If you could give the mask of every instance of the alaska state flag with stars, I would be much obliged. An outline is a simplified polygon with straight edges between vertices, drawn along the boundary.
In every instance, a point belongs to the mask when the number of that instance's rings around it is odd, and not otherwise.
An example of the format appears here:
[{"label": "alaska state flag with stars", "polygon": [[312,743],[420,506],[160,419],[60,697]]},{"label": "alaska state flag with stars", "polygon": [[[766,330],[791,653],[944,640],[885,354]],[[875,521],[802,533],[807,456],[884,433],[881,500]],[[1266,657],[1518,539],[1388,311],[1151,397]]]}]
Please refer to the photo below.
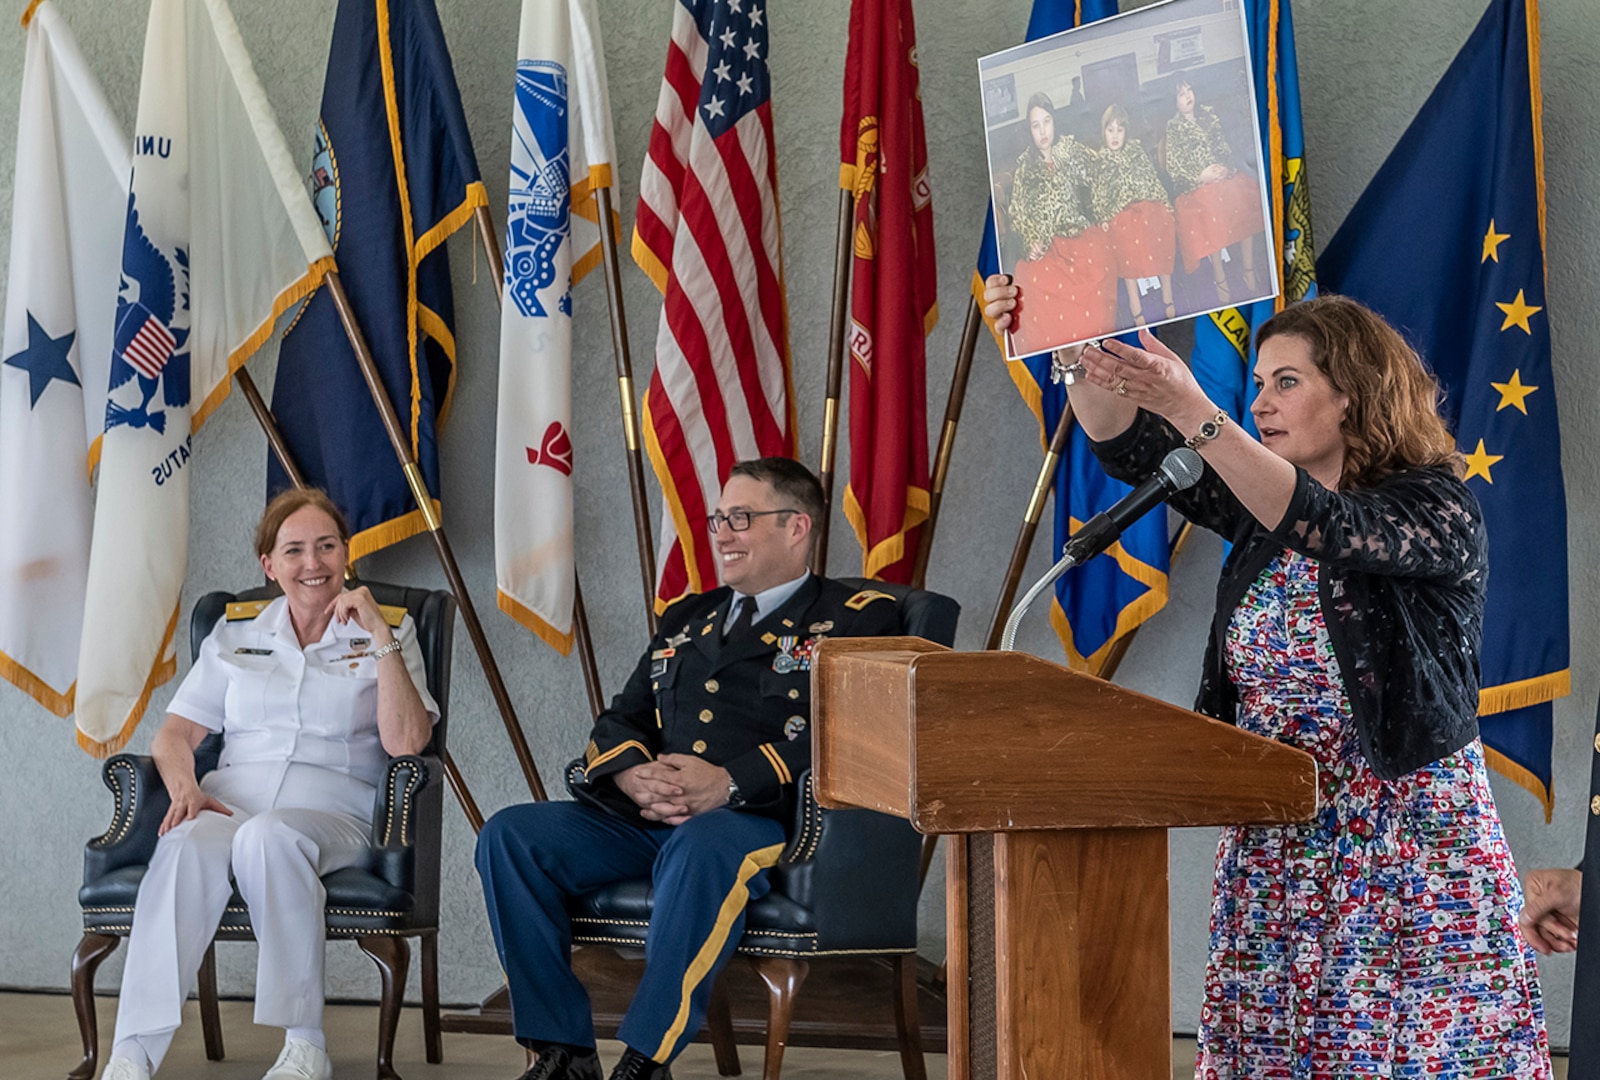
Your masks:
[{"label": "alaska state flag with stars", "polygon": [[1467,460],[1467,483],[1483,505],[1489,534],[1490,572],[1481,666],[1480,722],[1490,764],[1550,803],[1552,700],[1570,692],[1565,501],[1545,290],[1545,218],[1536,0],[1495,0],[1317,263],[1324,286],[1364,301],[1401,330],[1432,367],[1445,389],[1444,413]]}]

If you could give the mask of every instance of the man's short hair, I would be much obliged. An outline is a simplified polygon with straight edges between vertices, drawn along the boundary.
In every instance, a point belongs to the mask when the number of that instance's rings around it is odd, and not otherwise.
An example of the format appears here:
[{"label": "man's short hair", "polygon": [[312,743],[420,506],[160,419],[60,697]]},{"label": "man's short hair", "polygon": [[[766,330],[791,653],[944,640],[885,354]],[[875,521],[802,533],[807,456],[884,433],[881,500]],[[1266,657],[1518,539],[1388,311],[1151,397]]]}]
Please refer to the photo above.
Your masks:
[{"label": "man's short hair", "polygon": [[814,525],[820,526],[824,508],[824,499],[820,481],[806,466],[791,458],[772,456],[738,462],[730,469],[730,477],[742,476],[765,483],[774,489],[781,499],[810,517]]}]

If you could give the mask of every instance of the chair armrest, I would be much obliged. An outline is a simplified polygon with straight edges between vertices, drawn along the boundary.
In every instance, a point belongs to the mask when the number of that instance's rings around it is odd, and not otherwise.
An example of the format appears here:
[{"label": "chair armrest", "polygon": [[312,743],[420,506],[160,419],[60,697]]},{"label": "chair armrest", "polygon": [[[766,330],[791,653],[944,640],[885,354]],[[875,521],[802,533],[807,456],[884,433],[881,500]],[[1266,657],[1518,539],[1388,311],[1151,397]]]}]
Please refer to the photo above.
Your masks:
[{"label": "chair armrest", "polygon": [[789,832],[790,839],[779,859],[779,865],[794,865],[808,862],[813,858],[822,834],[824,812],[815,798],[812,770],[807,769],[802,774],[798,783],[799,794]]},{"label": "chair armrest", "polygon": [[413,873],[420,847],[438,846],[442,779],[444,772],[441,759],[429,756],[407,755],[391,759],[375,800],[371,841],[372,849],[369,867],[373,873],[395,887],[411,891],[414,885]]},{"label": "chair armrest", "polygon": [[920,892],[920,838],[907,821],[869,810],[826,810],[816,804],[809,770],[801,776],[801,796],[790,840],[774,873],[774,889],[813,912],[819,950],[868,949],[886,951],[915,948],[917,937],[917,905]]},{"label": "chair armrest", "polygon": [[170,797],[151,757],[142,755],[120,754],[108,759],[102,768],[102,781],[115,797],[112,821],[104,833],[88,841],[85,848],[84,880],[87,884],[119,868],[148,864],[159,837],[159,827],[170,806]]}]

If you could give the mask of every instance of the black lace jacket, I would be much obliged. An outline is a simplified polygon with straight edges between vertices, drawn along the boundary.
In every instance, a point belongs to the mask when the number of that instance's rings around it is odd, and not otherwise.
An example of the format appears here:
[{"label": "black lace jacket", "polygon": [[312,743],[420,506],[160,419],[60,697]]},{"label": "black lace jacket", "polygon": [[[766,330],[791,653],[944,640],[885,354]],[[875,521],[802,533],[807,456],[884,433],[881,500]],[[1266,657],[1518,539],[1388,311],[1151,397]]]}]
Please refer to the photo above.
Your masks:
[{"label": "black lace jacket", "polygon": [[[1487,538],[1480,505],[1465,484],[1444,467],[1403,470],[1372,486],[1345,492],[1329,491],[1301,469],[1285,519],[1271,531],[1258,523],[1209,467],[1198,484],[1168,501],[1191,522],[1219,533],[1233,544],[1219,580],[1216,608],[1195,708],[1200,712],[1233,723],[1238,700],[1223,659],[1224,635],[1233,612],[1266,565],[1286,547],[1318,561],[1320,602],[1358,729],[1361,747],[1377,776],[1390,781],[1454,752],[1477,738],[1478,658],[1487,583]],[[1110,475],[1134,484],[1146,479],[1182,438],[1167,421],[1142,411],[1126,432],[1092,447]]]}]

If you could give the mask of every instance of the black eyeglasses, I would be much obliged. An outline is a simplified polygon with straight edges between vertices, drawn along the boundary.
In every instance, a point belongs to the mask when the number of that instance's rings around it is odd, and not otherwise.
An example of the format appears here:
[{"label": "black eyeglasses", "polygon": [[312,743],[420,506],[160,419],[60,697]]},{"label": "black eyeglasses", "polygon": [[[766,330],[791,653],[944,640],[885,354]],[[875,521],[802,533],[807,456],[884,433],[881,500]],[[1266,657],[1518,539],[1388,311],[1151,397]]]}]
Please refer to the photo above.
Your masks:
[{"label": "black eyeglasses", "polygon": [[706,520],[709,533],[714,537],[721,527],[724,523],[734,532],[747,531],[751,526],[753,518],[777,514],[790,514],[800,512],[791,508],[766,511],[749,511],[737,510],[727,514],[718,512],[708,516]]}]

